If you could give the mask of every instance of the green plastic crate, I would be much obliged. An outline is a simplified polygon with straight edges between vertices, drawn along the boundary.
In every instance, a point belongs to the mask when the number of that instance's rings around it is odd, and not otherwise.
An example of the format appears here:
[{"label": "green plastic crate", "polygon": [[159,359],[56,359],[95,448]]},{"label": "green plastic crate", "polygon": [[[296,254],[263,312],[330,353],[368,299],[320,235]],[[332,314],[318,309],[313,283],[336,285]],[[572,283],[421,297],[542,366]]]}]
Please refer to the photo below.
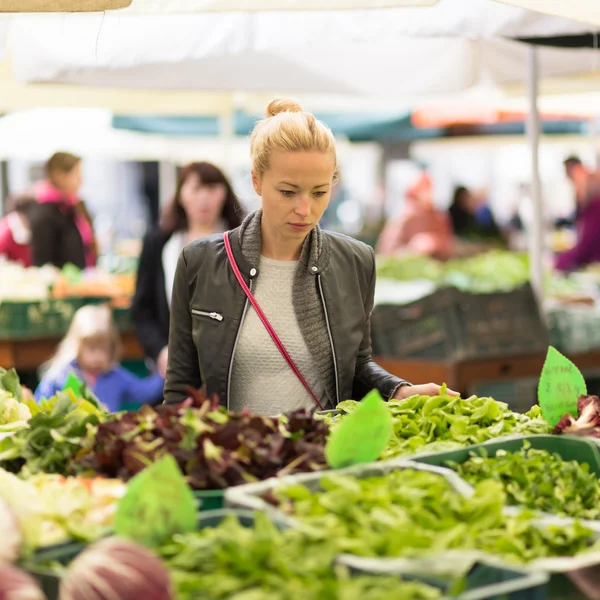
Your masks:
[{"label": "green plastic crate", "polygon": [[24,562],[21,566],[37,581],[48,600],[58,600],[60,581],[60,576],[49,567],[47,563],[58,563],[65,566],[69,564],[77,555],[84,550],[87,544],[81,543],[69,542],[60,545],[39,549],[32,558]]},{"label": "green plastic crate", "polygon": [[[525,442],[529,442],[531,448],[558,454],[565,460],[570,461],[574,460],[582,464],[588,464],[591,472],[600,477],[600,450],[594,442],[580,437],[570,436],[535,435],[537,436],[524,436],[517,438],[503,439],[467,447],[452,451],[415,457],[411,461],[437,466],[443,466],[448,462],[462,463],[468,459],[471,453],[483,447],[489,455],[493,455],[497,450],[504,450],[508,452],[515,452],[520,450]],[[587,598],[576,586],[565,573],[552,573],[548,584],[547,597],[552,600],[582,600]],[[593,566],[593,570],[600,569],[600,566]]]},{"label": "green plastic crate", "polygon": [[481,447],[490,455],[494,455],[497,450],[504,450],[508,452],[517,452],[522,448],[525,442],[529,442],[533,449],[543,450],[560,455],[566,461],[576,461],[582,464],[587,463],[591,471],[600,477],[600,451],[597,445],[593,442],[583,438],[573,436],[536,435],[502,439],[466,447],[452,451],[414,457],[410,460],[415,462],[444,467],[447,462],[463,463],[469,458],[472,452],[477,452]]},{"label": "green plastic crate", "polygon": [[409,569],[396,570],[392,562],[383,567],[381,561],[366,560],[360,557],[347,555],[343,555],[337,560],[341,564],[349,567],[352,573],[379,575],[397,575],[407,580],[417,580],[428,584],[441,590],[445,598],[456,598],[462,600],[546,600],[547,596],[549,576],[543,573],[535,573],[524,569],[516,568],[484,561],[478,562],[468,571],[461,582],[461,590],[458,594],[454,588],[456,582],[446,578],[432,576],[423,572],[412,573]]},{"label": "green plastic crate", "polygon": [[109,298],[99,297],[97,298],[78,298],[48,299],[40,301],[26,302],[18,302],[4,301],[0,302],[0,339],[9,339],[13,340],[51,338],[61,337],[67,332],[76,311],[87,304],[102,304],[107,302]]},{"label": "green plastic crate", "polygon": [[224,500],[225,490],[199,490],[193,492],[194,496],[200,503],[200,511],[209,511],[223,509],[224,505]]}]

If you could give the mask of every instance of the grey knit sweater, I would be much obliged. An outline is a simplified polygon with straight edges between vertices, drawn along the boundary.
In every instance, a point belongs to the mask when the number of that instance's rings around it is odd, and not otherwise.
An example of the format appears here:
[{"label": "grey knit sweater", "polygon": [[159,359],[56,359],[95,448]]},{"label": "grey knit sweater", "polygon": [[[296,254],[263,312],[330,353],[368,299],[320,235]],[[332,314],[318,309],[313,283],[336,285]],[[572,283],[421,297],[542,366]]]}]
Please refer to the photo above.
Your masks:
[{"label": "grey knit sweater", "polygon": [[[322,251],[322,233],[318,225],[306,239],[298,262],[289,264],[267,260],[261,257],[261,210],[246,217],[241,227],[242,251],[250,264],[259,266],[254,286],[255,296],[284,345],[323,406],[327,408],[335,405],[335,383],[332,354],[322,303],[320,299],[315,275],[308,271],[309,259],[318,257]],[[318,408],[284,360],[250,305],[241,330],[234,358],[232,377],[232,408],[240,409],[246,406],[261,413],[274,414],[301,407]],[[262,393],[254,392],[253,377],[264,382],[270,379],[272,385],[261,386]],[[259,354],[249,358],[249,351],[256,353],[260,346]],[[239,361],[250,361],[241,367]],[[257,329],[257,322],[263,330]]]}]

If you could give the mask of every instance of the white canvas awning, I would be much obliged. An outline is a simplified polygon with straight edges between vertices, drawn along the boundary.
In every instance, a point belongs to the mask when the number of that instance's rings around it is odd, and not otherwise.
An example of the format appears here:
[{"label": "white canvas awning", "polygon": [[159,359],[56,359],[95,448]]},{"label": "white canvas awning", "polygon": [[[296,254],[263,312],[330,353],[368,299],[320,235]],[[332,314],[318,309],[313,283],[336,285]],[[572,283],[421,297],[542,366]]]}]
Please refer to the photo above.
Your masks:
[{"label": "white canvas awning", "polygon": [[566,0],[495,0],[505,4],[545,14],[551,15],[595,25],[600,27],[600,2],[597,0],[576,0],[570,2]]},{"label": "white canvas awning", "polygon": [[[320,13],[321,21],[313,14],[222,14],[153,16],[51,15],[17,17],[13,22],[10,45],[15,77],[20,82],[56,83],[133,88],[238,91],[262,91],[292,94],[310,93],[347,94],[388,98],[406,103],[406,96],[461,91],[484,81],[500,85],[523,81],[525,77],[526,45],[504,39],[469,39],[450,35],[425,37],[396,35],[401,23],[387,20],[383,11],[375,11],[355,20],[343,19],[349,13],[339,13],[334,22],[330,13]],[[559,76],[592,71],[598,56],[593,50],[543,48],[539,50],[541,77]],[[478,26],[470,17],[464,24],[467,31]],[[534,23],[525,23],[522,32],[534,33]]]}]

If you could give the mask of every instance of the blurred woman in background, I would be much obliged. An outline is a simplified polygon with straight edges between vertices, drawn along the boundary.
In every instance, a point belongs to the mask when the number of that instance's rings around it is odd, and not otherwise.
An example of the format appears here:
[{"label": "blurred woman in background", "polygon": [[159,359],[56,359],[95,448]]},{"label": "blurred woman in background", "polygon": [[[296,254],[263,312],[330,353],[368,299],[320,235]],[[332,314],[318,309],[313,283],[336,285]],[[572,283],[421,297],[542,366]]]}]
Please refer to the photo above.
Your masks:
[{"label": "blurred woman in background", "polygon": [[167,362],[171,295],[178,258],[184,246],[197,239],[238,227],[242,222],[243,210],[227,178],[219,168],[207,162],[197,162],[188,165],[181,169],[174,199],[165,209],[160,227],[146,235],[139,263],[136,288],[131,311],[135,331],[147,357],[154,362],[159,373],[165,375]]},{"label": "blurred woman in background", "polygon": [[474,193],[464,186],[457,186],[454,191],[452,202],[449,208],[449,214],[454,232],[456,236],[465,240],[478,241],[503,242],[503,236],[483,195]]},{"label": "blurred woman in background", "polygon": [[452,251],[452,229],[447,214],[437,210],[433,204],[432,184],[431,180],[427,174],[422,173],[416,183],[407,190],[405,204],[399,216],[395,219],[388,221],[381,234],[377,247],[377,253],[385,255],[392,255],[404,252],[429,256],[442,260],[448,259]]},{"label": "blurred woman in background", "polygon": [[48,263],[60,268],[69,262],[82,269],[95,266],[97,257],[97,248],[91,218],[83,202],[78,195],[82,183],[81,172],[81,157],[65,152],[57,152],[46,163],[47,178],[34,186],[34,196],[37,204],[30,214],[32,262],[37,267]]},{"label": "blurred woman in background", "polygon": [[600,174],[585,167],[578,157],[573,156],[566,159],[564,163],[566,174],[573,184],[576,198],[576,207],[575,226],[577,237],[577,241],[571,249],[556,256],[555,263],[556,269],[562,271],[574,271],[594,262],[600,262],[600,238],[598,234],[600,230]]},{"label": "blurred woman in background", "polygon": [[25,267],[32,266],[31,247],[30,249],[31,237],[31,233],[29,215],[36,203],[34,198],[22,196],[14,199],[7,215],[0,220],[0,256],[7,260],[19,263]]}]

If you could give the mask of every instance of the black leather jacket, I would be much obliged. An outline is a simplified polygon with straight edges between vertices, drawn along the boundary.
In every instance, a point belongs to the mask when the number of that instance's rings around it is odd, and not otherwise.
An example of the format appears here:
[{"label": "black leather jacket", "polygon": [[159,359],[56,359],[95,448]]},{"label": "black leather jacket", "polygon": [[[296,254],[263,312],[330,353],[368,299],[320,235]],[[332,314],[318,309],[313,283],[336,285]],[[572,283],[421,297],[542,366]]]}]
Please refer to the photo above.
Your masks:
[{"label": "black leather jacket", "polygon": [[[205,384],[208,396],[218,395],[223,406],[228,406],[228,389],[239,329],[249,304],[236,279],[228,260],[222,234],[194,242],[185,248],[180,257],[175,278],[172,300],[169,345],[169,360],[165,390],[165,403],[176,403],[186,398],[190,387],[198,389]],[[361,242],[339,234],[322,231],[323,245],[328,245],[318,261],[305,266],[314,278],[323,307],[333,354],[337,401],[361,398],[373,389],[378,389],[387,400],[404,381],[378,367],[371,356],[370,316],[373,308],[375,280],[375,259],[373,250]],[[241,249],[241,234],[239,228],[230,233],[232,249],[238,265],[248,285],[258,276],[258,265],[250,265]]]}]

